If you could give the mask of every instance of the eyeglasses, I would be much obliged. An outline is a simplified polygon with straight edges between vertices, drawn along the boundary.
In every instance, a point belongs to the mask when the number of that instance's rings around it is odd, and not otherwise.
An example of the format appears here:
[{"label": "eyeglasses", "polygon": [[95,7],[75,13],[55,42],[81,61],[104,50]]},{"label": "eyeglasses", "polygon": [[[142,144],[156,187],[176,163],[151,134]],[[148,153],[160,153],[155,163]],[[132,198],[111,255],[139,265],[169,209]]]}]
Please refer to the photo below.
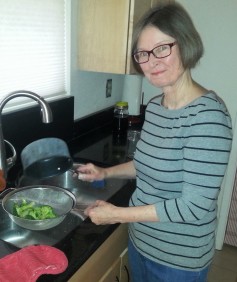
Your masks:
[{"label": "eyeglasses", "polygon": [[135,60],[138,64],[142,64],[148,62],[150,57],[150,54],[153,54],[154,57],[159,58],[163,58],[168,57],[171,53],[171,48],[177,43],[175,42],[172,43],[160,45],[156,47],[149,51],[139,51],[133,54],[133,56]]}]

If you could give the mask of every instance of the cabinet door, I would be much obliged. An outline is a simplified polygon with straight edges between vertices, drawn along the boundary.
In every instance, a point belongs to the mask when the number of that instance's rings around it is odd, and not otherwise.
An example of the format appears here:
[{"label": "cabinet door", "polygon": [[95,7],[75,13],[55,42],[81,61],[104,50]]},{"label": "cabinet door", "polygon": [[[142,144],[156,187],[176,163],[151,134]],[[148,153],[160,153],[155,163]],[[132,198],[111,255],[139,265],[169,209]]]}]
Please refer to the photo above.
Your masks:
[{"label": "cabinet door", "polygon": [[135,69],[133,65],[132,58],[132,50],[131,52],[132,47],[132,43],[133,31],[135,26],[139,20],[145,13],[145,12],[149,10],[151,6],[151,4],[150,0],[131,0],[130,11],[129,22],[128,41],[127,51],[126,66],[126,73],[129,74],[136,73]]},{"label": "cabinet door", "polygon": [[130,1],[126,0],[79,0],[78,5],[78,65],[81,70],[83,70],[118,73],[125,73],[126,64],[125,60],[127,52],[127,39],[128,29],[129,9]]},{"label": "cabinet door", "polygon": [[127,282],[131,281],[130,271],[128,259],[128,250],[127,247],[121,255],[120,258],[121,258],[121,262],[120,277],[120,282]]},{"label": "cabinet door", "polygon": [[79,69],[89,71],[94,71],[111,73],[126,74],[136,73],[132,61],[131,46],[134,27],[138,20],[143,16],[146,11],[159,2],[162,2],[173,1],[171,0],[92,0],[78,0],[78,65]]},{"label": "cabinet door", "polygon": [[121,261],[119,257],[117,260],[111,267],[103,276],[99,281],[100,282],[121,282],[120,277],[120,269]]},{"label": "cabinet door", "polygon": [[[94,253],[78,270],[67,282],[96,282],[98,281],[113,268],[115,262],[119,261],[119,267],[121,259],[120,256],[127,246],[128,242],[128,235],[127,224],[120,224],[118,227],[109,237]],[[115,280],[111,280],[111,282]],[[116,279],[116,274],[115,277]]]}]

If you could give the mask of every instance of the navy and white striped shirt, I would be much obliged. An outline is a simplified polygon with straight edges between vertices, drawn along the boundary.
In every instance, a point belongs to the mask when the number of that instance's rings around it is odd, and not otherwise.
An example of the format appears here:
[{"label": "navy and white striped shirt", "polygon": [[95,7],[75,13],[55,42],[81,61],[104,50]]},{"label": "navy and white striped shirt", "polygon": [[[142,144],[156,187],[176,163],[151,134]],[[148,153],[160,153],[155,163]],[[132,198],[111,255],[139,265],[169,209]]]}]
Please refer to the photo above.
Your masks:
[{"label": "navy and white striped shirt", "polygon": [[214,254],[215,234],[217,219],[217,200],[221,185],[228,163],[232,140],[231,120],[228,112],[223,102],[215,93],[210,92],[198,98],[183,108],[175,110],[168,110],[161,105],[162,95],[153,98],[147,106],[145,122],[141,134],[141,138],[137,145],[134,161],[137,173],[136,177],[137,187],[130,201],[130,206],[137,206],[154,204],[160,221],[156,222],[148,222],[133,223],[129,225],[129,231],[130,237],[138,251],[151,260],[176,268],[197,271],[210,264]]}]

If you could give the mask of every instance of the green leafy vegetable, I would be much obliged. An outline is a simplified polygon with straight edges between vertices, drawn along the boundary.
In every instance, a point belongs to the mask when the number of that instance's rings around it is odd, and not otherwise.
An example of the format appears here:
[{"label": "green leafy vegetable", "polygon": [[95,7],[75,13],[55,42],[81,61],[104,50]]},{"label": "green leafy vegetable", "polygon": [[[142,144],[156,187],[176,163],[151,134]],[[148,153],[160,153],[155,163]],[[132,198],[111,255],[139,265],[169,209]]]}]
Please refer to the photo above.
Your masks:
[{"label": "green leafy vegetable", "polygon": [[46,205],[36,206],[34,202],[27,202],[27,201],[23,199],[22,202],[23,203],[14,203],[13,208],[13,215],[17,216],[18,217],[27,219],[36,220],[51,219],[57,217],[57,216],[54,212],[52,207],[48,205]]}]

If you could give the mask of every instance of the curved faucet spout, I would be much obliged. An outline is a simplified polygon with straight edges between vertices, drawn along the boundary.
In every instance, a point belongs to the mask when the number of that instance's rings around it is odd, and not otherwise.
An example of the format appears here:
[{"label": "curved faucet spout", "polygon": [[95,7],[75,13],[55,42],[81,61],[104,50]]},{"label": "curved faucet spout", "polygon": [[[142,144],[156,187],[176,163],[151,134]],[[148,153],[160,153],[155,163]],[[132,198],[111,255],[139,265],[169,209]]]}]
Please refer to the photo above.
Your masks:
[{"label": "curved faucet spout", "polygon": [[9,93],[0,103],[0,168],[3,172],[5,179],[7,178],[7,171],[8,167],[7,166],[6,153],[3,134],[2,129],[2,124],[1,117],[2,111],[6,103],[11,100],[18,97],[25,97],[30,98],[34,100],[40,105],[42,113],[42,122],[44,123],[48,123],[52,122],[53,118],[52,117],[52,112],[49,105],[42,97],[35,93],[30,91],[23,90],[19,90]]},{"label": "curved faucet spout", "polygon": [[0,106],[0,114],[1,114],[4,107],[7,102],[15,98],[20,97],[25,97],[30,98],[36,101],[41,106],[42,112],[42,122],[44,123],[48,123],[52,122],[53,118],[52,117],[52,113],[50,108],[48,104],[42,97],[35,93],[30,91],[23,90],[19,90],[10,93],[1,101]]}]

